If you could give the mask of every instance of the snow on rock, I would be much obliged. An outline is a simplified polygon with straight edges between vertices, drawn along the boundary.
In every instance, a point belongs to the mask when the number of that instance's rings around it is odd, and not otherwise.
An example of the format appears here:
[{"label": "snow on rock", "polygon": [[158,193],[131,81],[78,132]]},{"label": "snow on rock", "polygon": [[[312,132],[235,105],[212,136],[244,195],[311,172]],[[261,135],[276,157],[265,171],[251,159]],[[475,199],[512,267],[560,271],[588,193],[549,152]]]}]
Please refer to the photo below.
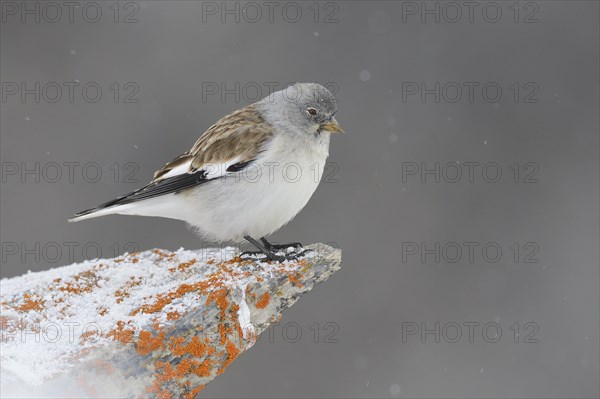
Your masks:
[{"label": "snow on rock", "polygon": [[0,280],[0,377],[2,397],[185,397],[192,398],[213,378],[224,371],[239,354],[250,347],[261,333],[304,293],[339,269],[341,265],[341,251],[322,244],[307,247],[315,250],[301,260],[281,263],[244,260],[235,256],[239,250],[233,248],[170,252],[156,249],[139,253],[126,254],[119,258],[94,260],[12,278]]}]

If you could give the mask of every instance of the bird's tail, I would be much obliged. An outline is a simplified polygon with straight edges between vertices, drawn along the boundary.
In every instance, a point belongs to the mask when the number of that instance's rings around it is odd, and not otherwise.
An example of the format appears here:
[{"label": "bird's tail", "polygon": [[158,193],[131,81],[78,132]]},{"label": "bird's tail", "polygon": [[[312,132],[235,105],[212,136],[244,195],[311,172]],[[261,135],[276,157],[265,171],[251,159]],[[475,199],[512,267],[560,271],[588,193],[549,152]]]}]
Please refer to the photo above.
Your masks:
[{"label": "bird's tail", "polygon": [[95,207],[77,213],[71,218],[67,220],[70,222],[76,222],[112,214],[127,213],[125,212],[133,206],[127,200],[138,191],[133,192],[104,203]]},{"label": "bird's tail", "polygon": [[166,194],[159,197],[143,199],[142,200],[136,199],[132,200],[132,196],[138,192],[134,192],[127,195],[105,203],[93,208],[78,213],[68,220],[70,222],[75,222],[113,214],[132,215],[158,217],[162,217],[185,220],[187,216],[185,211],[186,205],[185,200],[174,194]]},{"label": "bird's tail", "polygon": [[106,206],[100,205],[100,206],[83,211],[76,214],[71,218],[68,219],[68,222],[77,222],[98,217],[107,215],[123,213],[127,207],[126,205]]},{"label": "bird's tail", "polygon": [[120,214],[167,217],[185,220],[184,210],[175,205],[171,206],[164,199],[168,196],[172,203],[176,202],[174,195],[182,191],[212,180],[210,179],[205,179],[204,170],[190,174],[184,173],[184,174],[153,181],[144,187],[125,195],[90,209],[78,213],[68,222],[74,222],[112,214]]}]

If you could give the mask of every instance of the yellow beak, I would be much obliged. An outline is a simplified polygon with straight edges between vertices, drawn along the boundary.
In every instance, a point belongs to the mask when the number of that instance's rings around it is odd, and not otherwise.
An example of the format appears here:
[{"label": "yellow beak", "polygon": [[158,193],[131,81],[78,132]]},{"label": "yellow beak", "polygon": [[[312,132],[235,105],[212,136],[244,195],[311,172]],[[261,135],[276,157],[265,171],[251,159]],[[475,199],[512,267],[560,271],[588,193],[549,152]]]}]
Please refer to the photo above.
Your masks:
[{"label": "yellow beak", "polygon": [[321,124],[320,127],[323,130],[325,130],[331,133],[343,133],[344,131],[339,124],[336,119],[333,118],[329,121]]}]

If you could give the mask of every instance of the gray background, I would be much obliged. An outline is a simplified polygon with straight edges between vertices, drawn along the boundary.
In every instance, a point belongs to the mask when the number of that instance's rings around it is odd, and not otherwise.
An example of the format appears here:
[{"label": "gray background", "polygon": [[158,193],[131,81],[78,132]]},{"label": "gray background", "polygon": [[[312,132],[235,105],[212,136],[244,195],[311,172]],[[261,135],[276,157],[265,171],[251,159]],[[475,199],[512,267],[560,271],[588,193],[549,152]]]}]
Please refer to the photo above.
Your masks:
[{"label": "gray background", "polygon": [[[251,85],[278,82],[280,88],[293,81],[333,82],[339,102],[338,119],[348,132],[332,139],[330,160],[338,166],[330,180],[321,185],[302,214],[272,237],[275,241],[331,242],[343,249],[344,268],[287,312],[281,323],[298,323],[303,333],[298,343],[276,328],[272,343],[266,336],[203,391],[209,397],[390,397],[599,397],[598,137],[599,5],[594,1],[541,1],[519,4],[519,21],[515,24],[512,2],[498,2],[503,14],[496,24],[482,18],[482,2],[470,23],[466,14],[457,23],[404,14],[402,1],[338,1],[333,6],[320,3],[317,23],[310,3],[298,3],[304,13],[296,24],[283,18],[280,3],[270,23],[266,14],[256,23],[202,14],[202,2],[137,1],[136,23],[123,23],[125,2],[116,24],[110,2],[100,3],[104,15],[96,24],[84,21],[79,7],[71,24],[65,16],[55,23],[7,15],[1,26],[1,79],[3,83],[96,82],[104,91],[98,103],[87,102],[76,88],[73,104],[64,95],[57,103],[8,95],[1,111],[1,154],[3,166],[47,167],[38,184],[32,176],[5,175],[1,188],[2,277],[8,277],[78,261],[100,247],[103,256],[112,256],[133,241],[138,248],[197,248],[204,244],[180,222],[164,219],[112,216],[76,224],[65,223],[71,214],[142,186],[163,163],[190,147],[199,134],[219,117],[249,102]],[[486,182],[477,168],[472,184],[464,174],[457,183],[401,175],[408,162],[444,165],[459,161],[496,162],[504,175],[497,183]],[[403,97],[403,82],[433,83],[496,82],[504,92],[499,102],[487,101],[477,89],[474,98],[450,102],[451,91],[436,104],[432,95]],[[472,241],[481,243],[471,263],[465,252],[458,262],[409,255],[403,262],[402,242],[424,242],[427,247]],[[469,342],[464,324],[459,342],[451,343],[455,330],[448,329],[437,344],[434,335],[402,337],[402,326],[424,323],[432,330],[436,324],[478,322],[473,342]],[[209,82],[250,88],[240,99],[201,95]],[[111,83],[136,83],[138,103],[114,102]],[[535,183],[513,182],[512,163],[538,165]],[[95,183],[82,179],[81,165],[91,162],[100,164],[103,177]],[[494,344],[482,337],[481,327],[491,321],[502,327],[502,337]],[[51,163],[80,162],[71,183],[66,166],[55,183]],[[481,246],[491,241],[504,251],[496,263],[481,257]],[[15,256],[5,250],[11,242],[31,248],[40,243],[39,259],[20,250]],[[126,173],[128,161],[137,165],[133,184],[120,175],[115,183],[113,163]],[[326,322],[336,323],[335,342],[325,342]],[[536,263],[524,263],[522,256],[537,246]],[[535,104],[523,102],[532,87],[538,87]],[[521,259],[515,263],[510,245],[519,242]],[[521,85],[518,102],[510,88],[516,81]],[[316,344],[311,326],[317,321],[321,331]],[[57,256],[48,245],[55,242],[64,251]],[[526,16],[535,11],[537,22],[523,23]],[[534,342],[522,342],[535,325]],[[520,334],[514,343],[514,322],[520,323]],[[73,260],[65,246],[76,242]],[[338,22],[323,22],[331,11]]]}]

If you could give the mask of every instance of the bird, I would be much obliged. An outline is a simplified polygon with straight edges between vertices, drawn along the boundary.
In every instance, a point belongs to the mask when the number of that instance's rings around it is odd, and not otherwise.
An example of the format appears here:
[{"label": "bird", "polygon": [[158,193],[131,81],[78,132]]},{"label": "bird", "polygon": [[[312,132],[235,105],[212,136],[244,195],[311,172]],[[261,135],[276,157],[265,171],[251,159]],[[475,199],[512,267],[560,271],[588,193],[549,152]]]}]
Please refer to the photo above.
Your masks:
[{"label": "bird", "polygon": [[295,260],[308,253],[299,242],[277,245],[266,239],[295,217],[305,206],[321,181],[329,153],[331,135],[344,132],[335,117],[337,110],[337,100],[327,88],[317,83],[296,83],[228,114],[209,127],[197,140],[191,149],[176,157],[155,172],[152,180],[145,186],[135,191],[74,215],[68,222],[75,222],[112,214],[159,217],[183,220],[201,237],[212,242],[249,242],[259,250],[242,253],[246,257],[258,257],[273,261]]}]

